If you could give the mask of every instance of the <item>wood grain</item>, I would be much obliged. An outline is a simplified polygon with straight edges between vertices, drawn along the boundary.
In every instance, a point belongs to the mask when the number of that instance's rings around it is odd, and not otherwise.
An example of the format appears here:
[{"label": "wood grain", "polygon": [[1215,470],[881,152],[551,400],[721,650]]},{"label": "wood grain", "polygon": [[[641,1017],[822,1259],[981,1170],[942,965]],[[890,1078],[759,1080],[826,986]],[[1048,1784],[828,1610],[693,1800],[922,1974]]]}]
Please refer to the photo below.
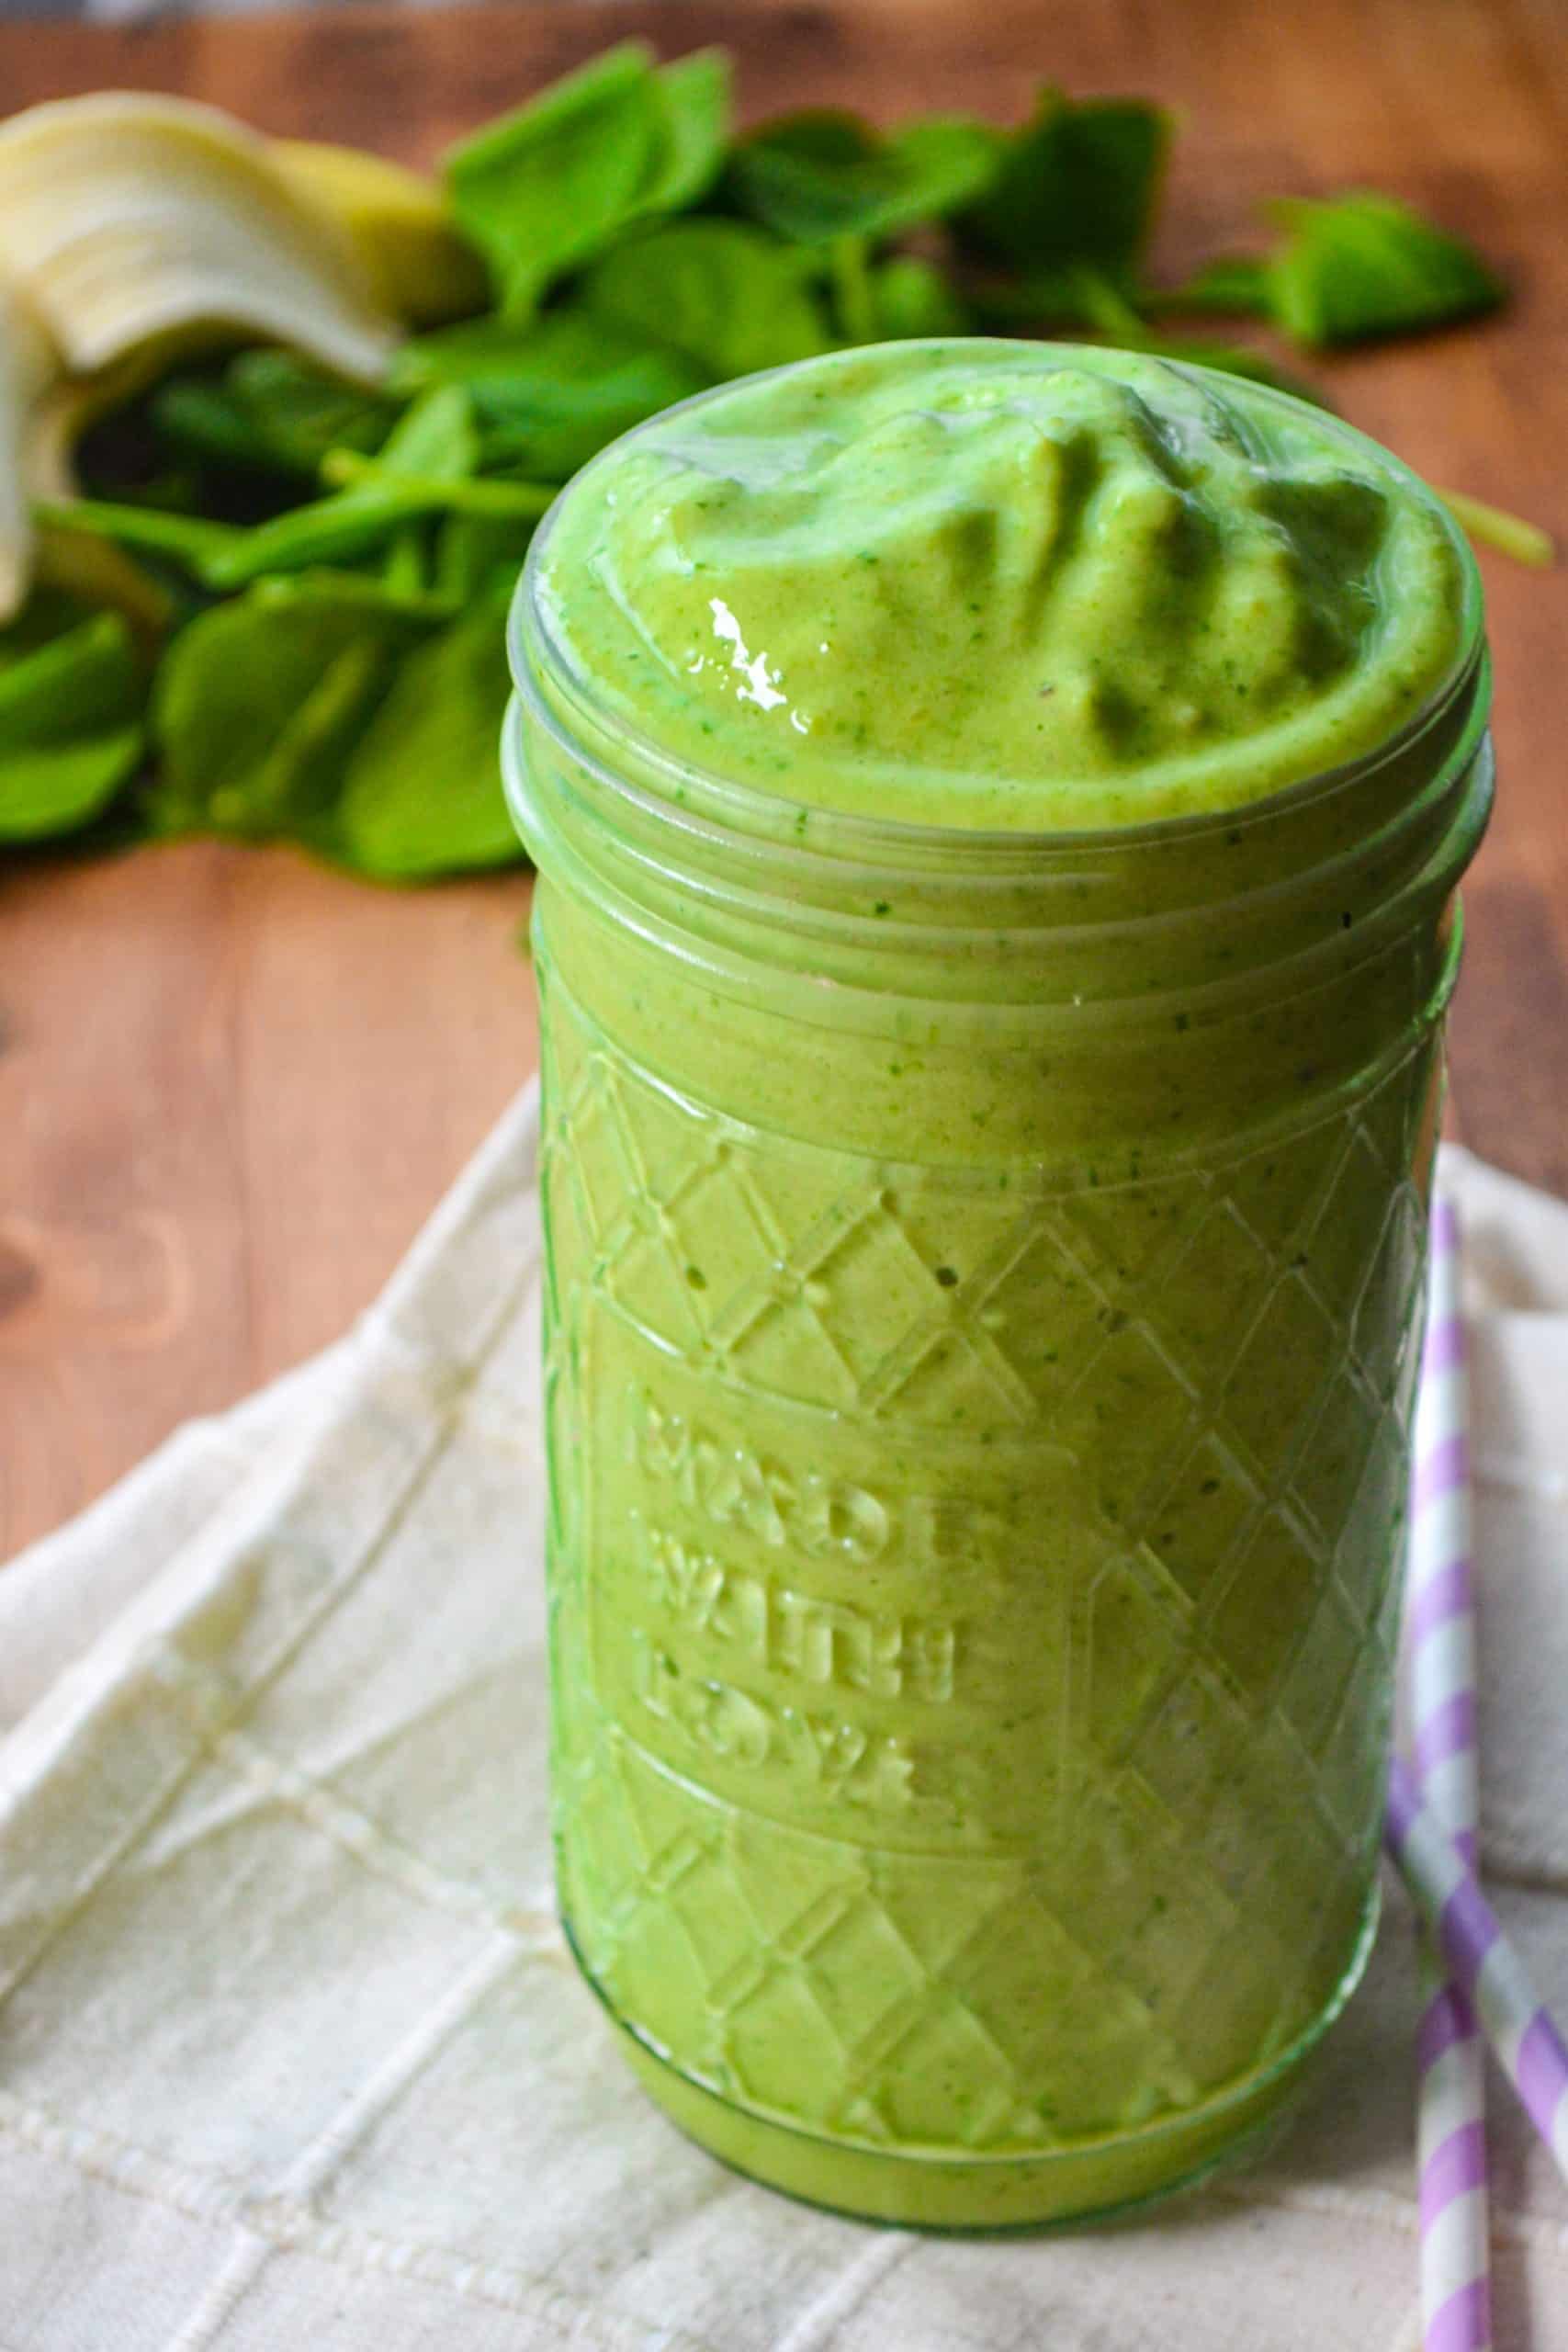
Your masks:
[{"label": "wood grain", "polygon": [[[519,877],[395,897],[314,870],[295,856],[195,846],[94,866],[28,865],[0,885],[0,1557],[91,1498],[186,1416],[220,1407],[339,1331],[368,1297],[535,1057],[531,982],[513,943],[526,888]],[[1185,119],[1158,257],[1170,269],[1247,235],[1258,198],[1372,183],[1429,206],[1505,265],[1518,291],[1507,315],[1477,330],[1359,356],[1315,371],[1338,406],[1429,475],[1529,514],[1568,540],[1568,287],[1560,260],[1568,218],[1568,7],[1551,0],[750,0],[744,10],[692,0],[585,6],[519,6],[412,14],[367,9],[120,29],[0,26],[0,107],[106,85],[177,90],[234,109],[269,130],[353,141],[416,162],[615,37],[644,32],[667,55],[717,40],[736,51],[746,114],[838,99],[887,119],[933,106],[1015,118],[1044,74],[1075,89],[1156,93]],[[1568,1191],[1568,834],[1560,770],[1568,736],[1568,574],[1530,575],[1488,560],[1503,796],[1469,894],[1471,953],[1452,1031],[1456,1125],[1472,1146],[1523,1174]]]}]

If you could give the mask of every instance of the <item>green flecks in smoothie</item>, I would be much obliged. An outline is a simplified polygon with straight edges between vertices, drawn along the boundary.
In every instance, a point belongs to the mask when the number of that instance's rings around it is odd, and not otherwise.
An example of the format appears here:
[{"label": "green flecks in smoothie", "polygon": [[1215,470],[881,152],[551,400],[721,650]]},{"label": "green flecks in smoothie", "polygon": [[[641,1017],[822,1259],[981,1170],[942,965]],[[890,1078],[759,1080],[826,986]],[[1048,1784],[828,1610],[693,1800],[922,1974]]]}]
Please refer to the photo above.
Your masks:
[{"label": "green flecks in smoothie", "polygon": [[[1340,948],[1342,905],[1377,921],[1382,884],[1343,863],[1395,795],[1305,794],[1306,836],[1254,800],[1388,737],[1474,650],[1473,575],[1422,486],[1329,419],[1135,358],[975,344],[838,356],[670,415],[580,476],[539,548],[532,683],[607,739],[614,777],[670,790],[660,749],[690,761],[694,820],[736,783],[745,891],[718,921],[693,891],[689,966],[542,857],[557,1103],[604,1078],[616,1119],[575,1118],[547,1176],[566,1409],[555,1474],[579,1528],[559,1559],[566,1907],[607,1996],[687,2080],[733,2098],[725,2146],[744,2165],[779,2117],[802,2150],[795,2185],[830,2200],[846,2063],[908,1992],[906,1954],[931,1954],[940,1996],[882,2070],[876,2157],[1040,2154],[1031,2109],[1094,2163],[1106,2197],[1132,2194],[1144,2121],[1181,2129],[1228,2085],[1264,2081],[1352,1973],[1382,1778],[1371,1618],[1397,1551],[1395,1385],[1414,1291],[1407,1169],[1431,1068],[1422,1053],[1348,1095],[1336,1023],[1365,960]],[[1203,954],[1165,974],[1144,948],[1175,902],[1150,867],[1184,842],[847,844],[843,809],[903,822],[1055,829],[1208,809],[1193,859]],[[1348,976],[1298,1018],[1265,1001],[1233,905],[1291,881],[1298,854],[1316,872],[1310,930]],[[721,1820],[725,1862],[646,1904],[646,1841],[705,1854]],[[1355,1037],[1357,1075],[1409,1026],[1404,985]],[[943,1978],[961,1889],[986,1929]],[[1416,748],[1395,782],[1425,794],[1438,753]],[[1035,970],[1060,979],[1036,1024]]]},{"label": "green flecks in smoothie", "polygon": [[826,808],[976,827],[1052,831],[1239,807],[1369,751],[1450,676],[1464,639],[1465,561],[1440,503],[1384,453],[1319,412],[1260,388],[1129,353],[968,340],[837,354],[797,372],[750,380],[632,435],[580,476],[548,537],[539,590],[564,659],[648,742],[740,781],[786,775],[785,797]]}]

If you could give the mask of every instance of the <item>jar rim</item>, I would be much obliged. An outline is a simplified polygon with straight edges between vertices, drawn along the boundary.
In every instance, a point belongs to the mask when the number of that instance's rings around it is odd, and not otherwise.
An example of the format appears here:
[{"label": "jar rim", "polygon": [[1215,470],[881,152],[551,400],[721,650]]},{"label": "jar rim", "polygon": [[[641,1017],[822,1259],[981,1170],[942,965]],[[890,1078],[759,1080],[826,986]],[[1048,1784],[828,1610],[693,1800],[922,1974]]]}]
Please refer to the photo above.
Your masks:
[{"label": "jar rim", "polygon": [[[802,363],[793,362],[695,393],[616,437],[560,491],[537,528],[510,606],[505,640],[513,684],[535,718],[577,759],[593,757],[585,736],[604,731],[635,765],[666,819],[701,808],[732,834],[784,842],[810,828],[815,854],[872,858],[879,851],[895,867],[922,852],[1011,867],[1056,861],[1077,852],[1186,843],[1290,817],[1403,756],[1469,692],[1485,658],[1483,594],[1478,564],[1466,535],[1428,483],[1401,458],[1359,429],[1275,387],[1248,383],[1247,400],[1310,416],[1317,431],[1374,455],[1380,466],[1410,487],[1443,526],[1460,563],[1462,600],[1455,659],[1421,705],[1395,729],[1359,754],[1242,803],[1164,817],[1078,827],[985,829],[868,816],[757,787],[671,752],[617,711],[596,708],[590,682],[570,661],[548,622],[539,589],[551,539],[569,495],[581,493],[599,469],[676,415],[751,385],[790,373]],[[1163,356],[1156,364],[1195,382],[1216,371]],[[952,349],[950,339],[931,339],[922,347]],[[1042,343],[1033,349],[1072,348]]]}]

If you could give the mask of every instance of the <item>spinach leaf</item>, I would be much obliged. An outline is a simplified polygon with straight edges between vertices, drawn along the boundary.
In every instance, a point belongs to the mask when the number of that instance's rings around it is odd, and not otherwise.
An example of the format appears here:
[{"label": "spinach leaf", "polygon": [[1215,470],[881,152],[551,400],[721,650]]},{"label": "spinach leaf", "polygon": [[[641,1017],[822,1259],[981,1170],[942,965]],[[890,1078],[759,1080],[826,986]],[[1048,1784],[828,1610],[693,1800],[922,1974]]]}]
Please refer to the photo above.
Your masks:
[{"label": "spinach leaf", "polygon": [[442,383],[460,384],[477,400],[492,385],[504,386],[519,379],[537,379],[552,384],[575,385],[649,349],[647,344],[576,308],[555,307],[538,320],[517,322],[494,315],[462,322],[408,343],[394,361],[394,382],[413,392]]},{"label": "spinach leaf", "polygon": [[1288,232],[1267,266],[1269,302],[1280,328],[1309,347],[1346,343],[1444,323],[1494,308],[1505,299],[1505,288],[1472,247],[1393,199],[1371,193],[1353,193],[1327,201],[1280,199],[1267,209]]},{"label": "spinach leaf", "polygon": [[1173,288],[1145,289],[1142,307],[1164,312],[1183,312],[1196,315],[1270,317],[1272,310],[1268,261],[1258,255],[1238,254],[1217,257],[1202,266],[1191,277]]},{"label": "spinach leaf", "polygon": [[853,345],[876,340],[876,322],[871,276],[870,241],[862,235],[850,233],[835,238],[827,250],[828,283],[840,339]]},{"label": "spinach leaf", "polygon": [[389,605],[344,594],[339,583],[305,579],[263,582],[196,618],[175,639],[161,668],[152,700],[152,730],[162,764],[152,809],[164,831],[212,831],[256,839],[292,834],[319,840],[340,786],[344,761],[390,681],[400,654],[426,633],[426,624]]},{"label": "spinach leaf", "polygon": [[823,352],[833,346],[806,257],[748,223],[713,219],[690,220],[628,237],[588,269],[579,286],[582,303],[599,317],[667,345],[716,381]]},{"label": "spinach leaf", "polygon": [[335,493],[284,512],[247,530],[237,532],[207,554],[199,574],[209,585],[220,589],[236,589],[266,576],[356,558],[382,547],[407,519],[446,507],[451,487],[466,482],[479,460],[479,440],[468,395],[460,386],[442,385],[423,395],[408,409],[373,459],[352,450],[339,453],[344,485]]},{"label": "spinach leaf", "polygon": [[511,317],[527,317],[550,282],[602,250],[627,224],[651,212],[677,209],[694,200],[718,169],[728,127],[728,64],[719,52],[703,52],[659,72],[645,43],[626,41],[558,83],[532,103],[491,125],[450,153],[445,167],[455,216],[489,261],[502,311]]},{"label": "spinach leaf", "polygon": [[554,310],[530,326],[491,319],[446,331],[409,345],[399,360],[398,378],[408,385],[458,381],[467,388],[480,431],[485,466],[511,466],[536,480],[563,481],[608,441],[662,409],[703,388],[709,375],[666,346],[575,306]]},{"label": "spinach leaf", "polygon": [[203,458],[254,469],[314,478],[328,449],[348,446],[369,453],[382,445],[397,415],[396,404],[333,378],[288,351],[258,348],[236,355],[220,373],[187,371],[170,376],[152,395],[151,411],[154,428],[167,443]]},{"label": "spinach leaf", "polygon": [[525,378],[476,390],[476,407],[483,424],[487,463],[514,469],[536,480],[562,483],[610,440],[705,387],[706,374],[673,352],[651,351],[594,378],[565,385]]},{"label": "spinach leaf", "polygon": [[455,514],[443,524],[437,539],[433,590],[449,614],[461,614],[491,589],[510,594],[516,582],[533,534],[534,523],[516,518]]},{"label": "spinach leaf", "polygon": [[522,854],[502,797],[498,744],[508,689],[503,609],[513,570],[490,565],[480,597],[446,628],[434,629],[413,613],[353,594],[318,575],[261,582],[199,616],[180,634],[163,666],[153,703],[153,730],[163,764],[152,810],[162,831],[209,831],[247,839],[292,838],[377,878],[405,879],[513,861]]},{"label": "spinach leaf", "polygon": [[963,232],[984,250],[1037,273],[1082,263],[1098,268],[1119,283],[1131,283],[1146,244],[1170,141],[1171,119],[1161,107],[1137,100],[1094,100],[1077,105],[1054,86],[1043,87],[1032,119],[1007,141],[987,195],[962,216]]},{"label": "spinach leaf", "polygon": [[452,481],[465,478],[477,471],[480,454],[479,436],[468,392],[459,385],[436,386],[412,405],[380,448],[377,462],[382,473],[400,473]]},{"label": "spinach leaf", "polygon": [[712,48],[692,53],[659,70],[653,78],[661,121],[649,172],[637,208],[639,215],[675,212],[685,209],[705,195],[720,170],[728,136],[731,96],[730,62],[723,51]]},{"label": "spinach leaf", "polygon": [[872,272],[871,293],[875,339],[896,340],[964,335],[973,330],[973,319],[945,273],[930,262],[910,254],[887,260]]},{"label": "spinach leaf", "polygon": [[162,441],[178,453],[210,462],[270,472],[280,469],[277,458],[223,377],[194,372],[172,376],[152,392],[149,404],[153,427]]},{"label": "spinach leaf", "polygon": [[[411,339],[400,348],[392,362],[391,379],[396,389],[414,394],[442,384],[458,384],[469,391],[536,366],[544,372],[571,381],[582,366],[592,364],[587,347],[597,329],[591,323],[585,338],[582,321],[573,314],[553,311],[539,320],[513,320],[492,312]],[[561,348],[560,328],[569,323],[576,332]]]},{"label": "spinach leaf", "polygon": [[14,625],[0,632],[0,842],[18,843],[44,839],[85,826],[109,805],[141,760],[144,745],[145,681],[124,618],[107,612],[85,617],[71,599],[39,591]]},{"label": "spinach leaf", "polygon": [[1005,142],[994,130],[967,119],[930,118],[882,138],[852,113],[825,109],[806,111],[766,125],[733,151],[724,177],[724,194],[737,209],[788,241],[820,244],[845,235],[885,238],[944,216],[982,195],[995,175]]},{"label": "spinach leaf", "polygon": [[279,461],[302,473],[310,471],[328,447],[349,446],[370,452],[382,447],[397,418],[397,402],[342,380],[287,350],[263,348],[241,352],[231,361],[227,376],[229,386]]},{"label": "spinach leaf", "polygon": [[526,317],[544,288],[558,272],[591,254],[635,212],[656,137],[651,55],[645,43],[626,41],[566,76],[529,104],[487,126],[450,152],[444,165],[455,217],[490,263],[500,309]]},{"label": "spinach leaf", "polygon": [[828,282],[840,337],[848,344],[962,335],[974,331],[974,319],[946,274],[931,262],[913,254],[901,254],[879,263],[872,260],[869,239],[849,234],[835,240],[828,251]]},{"label": "spinach leaf", "polygon": [[1109,281],[1072,266],[1004,277],[987,276],[977,279],[970,290],[974,311],[987,331],[1026,330],[1056,334],[1096,327],[1096,305],[1086,299],[1086,285],[1107,286]]},{"label": "spinach leaf", "polygon": [[503,797],[500,763],[500,730],[510,690],[504,639],[505,584],[497,582],[474,607],[446,631],[404,655],[395,678],[348,760],[333,831],[333,853],[357,870],[378,879],[408,883],[440,874],[518,862],[523,853]]}]

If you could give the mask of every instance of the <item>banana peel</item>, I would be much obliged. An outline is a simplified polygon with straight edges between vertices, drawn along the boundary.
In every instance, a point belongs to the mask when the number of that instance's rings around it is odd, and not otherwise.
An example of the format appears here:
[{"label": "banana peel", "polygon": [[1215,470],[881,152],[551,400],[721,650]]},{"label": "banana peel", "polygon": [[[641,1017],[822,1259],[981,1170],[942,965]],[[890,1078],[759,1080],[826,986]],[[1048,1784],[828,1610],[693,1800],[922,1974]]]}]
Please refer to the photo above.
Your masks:
[{"label": "banana peel", "polygon": [[298,195],[335,220],[353,243],[377,300],[385,311],[416,327],[435,326],[482,310],[489,299],[489,277],[480,256],[452,221],[442,189],[431,180],[379,156],[331,144],[275,140],[270,150],[275,164]]},{"label": "banana peel", "polygon": [[276,163],[269,141],[214,108],[162,96],[107,93],[38,106],[0,125],[0,243],[8,274],[50,334],[68,374],[90,377],[137,352],[166,358],[212,340],[237,335],[289,345],[352,380],[379,383],[398,341],[397,322],[382,306],[354,236],[337,217],[301,193]]}]

